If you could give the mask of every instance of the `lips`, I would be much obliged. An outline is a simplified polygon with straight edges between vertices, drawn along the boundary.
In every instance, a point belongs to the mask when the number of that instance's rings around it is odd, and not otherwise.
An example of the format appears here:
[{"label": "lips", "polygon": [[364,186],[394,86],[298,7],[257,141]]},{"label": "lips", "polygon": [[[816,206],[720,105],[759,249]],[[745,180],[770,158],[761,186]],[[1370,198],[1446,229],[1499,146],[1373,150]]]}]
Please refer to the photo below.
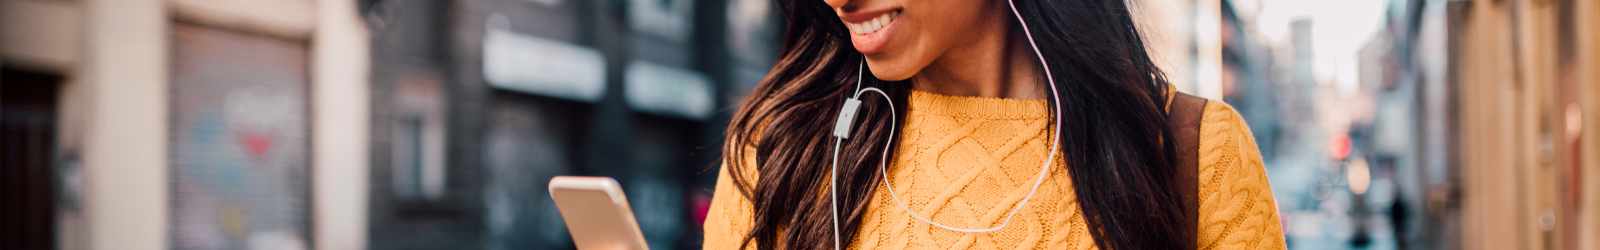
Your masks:
[{"label": "lips", "polygon": [[896,19],[900,16],[901,12],[898,10],[886,10],[882,11],[859,13],[852,13],[848,15],[841,16],[846,26],[850,31],[853,44],[858,51],[864,54],[873,54],[882,50],[887,43],[893,30]]}]

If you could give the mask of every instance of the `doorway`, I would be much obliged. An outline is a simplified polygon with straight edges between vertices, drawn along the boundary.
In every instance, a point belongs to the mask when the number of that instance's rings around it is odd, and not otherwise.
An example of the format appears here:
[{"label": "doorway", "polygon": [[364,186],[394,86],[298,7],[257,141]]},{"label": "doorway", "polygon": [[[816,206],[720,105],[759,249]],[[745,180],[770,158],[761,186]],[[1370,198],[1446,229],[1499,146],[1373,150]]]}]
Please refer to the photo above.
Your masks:
[{"label": "doorway", "polygon": [[57,75],[0,66],[0,205],[0,220],[7,223],[0,223],[0,249],[55,249],[56,236],[55,217],[56,205],[55,164],[59,91],[62,78]]}]

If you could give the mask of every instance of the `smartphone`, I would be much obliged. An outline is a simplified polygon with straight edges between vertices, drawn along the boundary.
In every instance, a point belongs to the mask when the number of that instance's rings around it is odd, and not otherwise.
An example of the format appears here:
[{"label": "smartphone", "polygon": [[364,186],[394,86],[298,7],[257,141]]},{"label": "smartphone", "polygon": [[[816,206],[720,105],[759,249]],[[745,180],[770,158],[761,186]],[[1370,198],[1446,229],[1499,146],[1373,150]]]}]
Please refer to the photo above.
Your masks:
[{"label": "smartphone", "polygon": [[644,250],[648,247],[621,187],[615,179],[607,177],[558,176],[551,179],[548,188],[575,244],[578,249],[613,249]]}]

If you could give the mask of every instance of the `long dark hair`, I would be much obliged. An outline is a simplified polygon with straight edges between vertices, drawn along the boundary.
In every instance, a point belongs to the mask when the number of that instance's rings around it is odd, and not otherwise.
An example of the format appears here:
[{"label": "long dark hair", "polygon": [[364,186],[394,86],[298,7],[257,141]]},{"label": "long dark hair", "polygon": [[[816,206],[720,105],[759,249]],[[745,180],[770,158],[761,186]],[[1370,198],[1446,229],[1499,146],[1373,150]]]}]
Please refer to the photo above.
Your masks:
[{"label": "long dark hair", "polygon": [[[1186,212],[1197,208],[1185,205],[1175,185],[1174,151],[1169,136],[1163,104],[1167,97],[1167,81],[1149,57],[1125,0],[1015,0],[1020,14],[1026,20],[1057,80],[1053,84],[1061,90],[1062,148],[1078,201],[1096,245],[1109,249],[1193,249],[1196,223]],[[851,91],[862,55],[850,49],[847,31],[829,7],[820,1],[777,1],[785,20],[780,59],[739,108],[729,125],[723,159],[742,195],[753,203],[753,223],[743,242],[764,249],[795,249],[826,248],[833,236],[827,191],[832,148],[832,120]],[[856,130],[840,151],[839,188],[841,236],[847,243],[854,237],[880,178],[875,163],[885,156],[879,149],[892,142],[887,107],[874,95],[866,95]],[[904,107],[910,83],[876,84],[892,96],[898,107]],[[741,161],[753,153],[754,166]],[[1006,15],[1014,30],[1020,25]]]}]

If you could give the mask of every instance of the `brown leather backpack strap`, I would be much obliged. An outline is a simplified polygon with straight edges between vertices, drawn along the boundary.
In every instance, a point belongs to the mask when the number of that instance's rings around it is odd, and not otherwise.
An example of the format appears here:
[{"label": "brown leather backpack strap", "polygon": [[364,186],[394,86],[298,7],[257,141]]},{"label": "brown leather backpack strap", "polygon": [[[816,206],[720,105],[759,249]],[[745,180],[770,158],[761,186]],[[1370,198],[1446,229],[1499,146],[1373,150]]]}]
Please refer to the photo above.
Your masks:
[{"label": "brown leather backpack strap", "polygon": [[1206,99],[1174,91],[1168,109],[1168,124],[1173,134],[1176,156],[1173,162],[1177,168],[1175,181],[1189,213],[1187,217],[1196,219],[1194,226],[1198,224],[1198,205],[1199,137],[1201,122],[1205,108],[1208,103]]}]

